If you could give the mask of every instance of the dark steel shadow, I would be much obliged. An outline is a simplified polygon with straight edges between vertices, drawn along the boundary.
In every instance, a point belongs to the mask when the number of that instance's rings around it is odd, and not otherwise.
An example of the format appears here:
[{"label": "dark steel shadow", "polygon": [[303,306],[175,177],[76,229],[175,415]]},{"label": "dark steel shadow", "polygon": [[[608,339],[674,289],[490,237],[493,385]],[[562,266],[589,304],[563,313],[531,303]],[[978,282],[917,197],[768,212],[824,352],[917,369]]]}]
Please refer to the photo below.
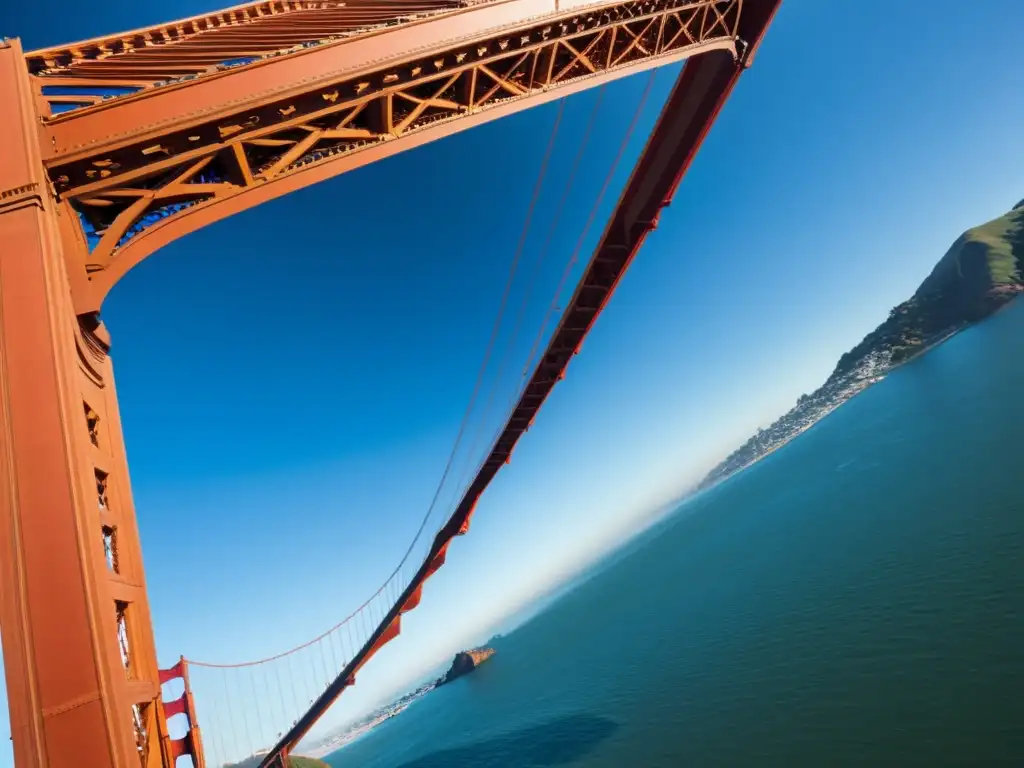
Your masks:
[{"label": "dark steel shadow", "polygon": [[560,717],[538,725],[528,727],[469,745],[438,751],[403,764],[398,768],[537,768],[568,765],[591,751],[618,728],[618,724],[609,719],[587,714],[576,714]]}]

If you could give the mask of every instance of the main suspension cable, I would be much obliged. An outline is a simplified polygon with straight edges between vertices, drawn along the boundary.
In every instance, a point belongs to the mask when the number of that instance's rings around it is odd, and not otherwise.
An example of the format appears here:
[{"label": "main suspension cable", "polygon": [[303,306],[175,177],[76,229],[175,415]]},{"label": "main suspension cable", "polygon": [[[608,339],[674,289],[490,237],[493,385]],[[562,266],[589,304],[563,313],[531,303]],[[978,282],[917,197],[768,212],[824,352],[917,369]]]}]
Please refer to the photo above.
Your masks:
[{"label": "main suspension cable", "polygon": [[599,193],[592,206],[585,224],[581,232],[571,256],[564,270],[554,297],[533,345],[522,374],[522,389],[527,385],[527,377],[543,337],[544,331],[558,306],[558,300],[562,292],[574,266],[578,263],[579,255],[599,210],[601,204],[628,146],[653,87],[657,70],[652,68],[640,100],[625,134],[620,144],[615,158],[606,175]]},{"label": "main suspension cable", "polygon": [[222,669],[254,666],[279,659],[309,647],[326,637],[361,613],[369,604],[385,590],[410,557],[432,514],[453,464],[466,429],[500,330],[505,311],[518,266],[547,171],[564,112],[565,99],[561,98],[546,148],[538,173],[500,303],[499,308],[476,380],[451,451],[429,507],[405,553],[393,571],[375,592],[349,615],[321,634],[308,641],[286,651],[253,661],[230,664],[219,664],[187,660],[190,665]]},{"label": "main suspension cable", "polygon": [[[416,543],[424,531],[440,497],[445,482],[452,468],[463,436],[469,422],[469,418],[480,390],[486,370],[498,338],[510,294],[531,226],[534,214],[543,186],[564,113],[565,99],[559,100],[555,118],[533,189],[527,211],[514,253],[510,270],[482,363],[454,445],[450,454],[443,474],[430,505],[414,538],[404,556],[398,568],[409,558]],[[499,362],[498,378],[503,363]]]},{"label": "main suspension cable", "polygon": [[[533,274],[527,285],[519,310],[513,336],[506,348],[506,354],[513,347],[531,296],[531,288],[536,283],[539,272],[548,254],[583,158],[604,97],[606,87],[603,83],[599,89],[588,119],[568,176],[535,264]],[[459,485],[459,496],[463,495],[467,489],[472,478],[471,473],[478,469],[478,465],[468,463],[462,475]],[[468,455],[471,463],[480,439],[485,431],[486,423],[481,421]],[[489,414],[497,387],[491,389],[491,394],[484,412]],[[512,396],[513,402],[519,396],[523,381],[516,383],[516,389]],[[500,371],[504,369],[504,357],[496,379],[500,379]],[[555,293],[555,301],[561,292],[561,284]],[[544,324],[548,323],[546,314]]]},{"label": "main suspension cable", "polygon": [[[504,423],[499,427],[492,441],[496,441],[510,418],[529,381],[529,373],[551,317],[558,307],[559,299],[573,268],[578,262],[579,254],[599,210],[601,204],[628,146],[653,87],[656,70],[651,70],[648,80],[630,123],[618,149],[616,156],[606,175],[599,193],[592,206],[581,234],[565,267],[546,314],[537,334],[523,370],[520,384],[509,405]],[[477,474],[482,469],[484,458],[477,467]]]},{"label": "main suspension cable", "polygon": [[[233,664],[215,664],[188,662],[200,667],[217,667],[223,675],[228,668],[249,667],[284,657],[295,697],[295,709],[299,714],[285,737],[278,733],[278,743],[274,748],[282,754],[287,754],[337,698],[344,688],[354,683],[354,674],[381,645],[399,633],[397,619],[419,602],[419,595],[425,580],[444,563],[444,554],[453,537],[465,532],[472,508],[483,492],[497,468],[491,466],[489,475],[485,475],[487,457],[481,461],[475,478],[443,525],[428,554],[406,587],[391,583],[397,575],[403,579],[403,568],[413,550],[416,541],[423,532],[450,469],[468,420],[493,348],[514,278],[519,248],[514,261],[492,336],[454,447],[432,503],[413,541],[402,560],[389,577],[373,595],[345,619],[321,635],[288,651],[257,661]],[[299,699],[295,675],[291,668],[293,657],[298,664],[297,652],[318,643],[341,627],[349,634],[354,653],[319,697],[315,656],[309,659],[313,676],[313,695],[308,700],[309,707],[316,706],[316,711],[306,708],[305,674],[301,675],[302,695]],[[530,354],[532,362],[551,315],[555,310],[565,284],[574,267],[608,189],[629,144],[653,85],[654,77],[653,71],[617,153],[591,209],[583,230],[570,257]],[[371,626],[366,641],[352,640],[352,619],[358,614],[365,623],[368,608],[381,593],[392,606],[388,609],[381,608],[385,613],[382,620],[370,615]],[[243,705],[241,725],[251,754],[256,755],[264,739],[261,711],[258,707],[254,714],[258,732],[255,740],[249,730],[248,713]],[[555,139],[552,135],[524,227],[528,227]],[[403,607],[391,595],[391,588],[397,589],[406,603]],[[234,721],[231,702],[226,701],[229,724]],[[319,645],[321,663],[327,673],[323,647]],[[239,735],[237,727],[229,727],[228,731],[237,739]],[[499,450],[499,434],[489,455]],[[526,390],[525,382],[520,387],[520,401]],[[553,134],[557,131],[562,109],[553,129]],[[240,756],[243,752],[236,743],[235,750]],[[391,620],[392,626],[386,627],[384,622]],[[341,674],[350,675],[343,682]],[[510,428],[507,419],[504,429]],[[508,419],[515,411],[509,410]]]},{"label": "main suspension cable", "polygon": [[[310,646],[326,637],[350,621],[383,592],[407,561],[423,532],[436,504],[445,480],[450,471],[460,441],[464,433],[492,351],[514,278],[521,250],[517,248],[492,332],[474,387],[457,436],[431,504],[423,518],[416,534],[400,562],[376,592],[343,619],[318,636],[289,650],[257,660],[230,664],[220,664],[187,660],[190,665],[223,669],[253,666],[286,657]],[[551,316],[557,308],[559,297],[574,266],[591,227],[636,128],[653,86],[656,70],[651,70],[647,83],[614,159],[606,175],[599,193],[590,209],[585,225],[563,272],[551,303],[536,337],[523,372],[520,394],[525,387],[525,378]],[[527,229],[537,202],[560,124],[563,112],[560,108],[553,126],[547,149],[538,174],[520,242],[524,241]]]}]

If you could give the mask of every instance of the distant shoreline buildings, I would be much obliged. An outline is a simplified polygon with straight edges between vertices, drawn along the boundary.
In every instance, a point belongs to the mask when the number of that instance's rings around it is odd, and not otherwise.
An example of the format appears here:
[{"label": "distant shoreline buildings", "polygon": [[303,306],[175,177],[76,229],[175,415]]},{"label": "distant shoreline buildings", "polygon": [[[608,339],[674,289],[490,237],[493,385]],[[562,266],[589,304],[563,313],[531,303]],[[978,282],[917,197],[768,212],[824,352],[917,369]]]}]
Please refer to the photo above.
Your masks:
[{"label": "distant shoreline buildings", "polygon": [[841,405],[903,364],[947,340],[961,330],[987,317],[1012,301],[1024,290],[1024,200],[1006,214],[966,232],[957,239],[911,298],[891,310],[888,318],[851,350],[842,356],[826,383],[809,395],[802,395],[794,408],[765,429],[761,429],[707,474],[691,492],[696,493],[712,487],[783,446]]},{"label": "distant shoreline buildings", "polygon": [[436,688],[446,684],[472,671],[479,665],[494,655],[495,651],[491,648],[475,648],[456,654],[448,671],[440,678],[424,685],[386,705],[377,709],[360,719],[343,727],[310,748],[302,750],[316,757],[326,756],[361,737],[383,722],[399,714],[414,702]]}]

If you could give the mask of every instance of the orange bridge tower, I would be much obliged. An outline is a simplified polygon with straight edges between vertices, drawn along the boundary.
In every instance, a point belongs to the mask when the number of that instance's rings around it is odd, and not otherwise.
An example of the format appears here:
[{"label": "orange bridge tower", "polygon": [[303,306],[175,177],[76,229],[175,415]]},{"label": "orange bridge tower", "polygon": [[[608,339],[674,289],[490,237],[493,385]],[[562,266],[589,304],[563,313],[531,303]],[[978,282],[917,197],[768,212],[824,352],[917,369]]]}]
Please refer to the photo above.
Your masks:
[{"label": "orange bridge tower", "polygon": [[[218,12],[44,50],[24,52],[18,39],[0,39],[0,447],[0,622],[16,765],[20,768],[171,768],[181,754],[203,764],[185,667],[158,668],[107,332],[99,315],[104,298],[121,276],[160,247],[207,224],[302,187],[476,125],[644,70],[687,59],[682,107],[693,123],[685,133],[694,151],[742,69],[746,66],[781,0],[263,0]],[[171,740],[166,717],[186,713],[192,727],[185,739]],[[183,698],[164,703],[160,685],[177,677],[186,680]],[[676,179],[693,154],[687,149],[674,169],[637,166]],[[655,217],[640,222],[628,211],[626,221],[649,230]]]}]

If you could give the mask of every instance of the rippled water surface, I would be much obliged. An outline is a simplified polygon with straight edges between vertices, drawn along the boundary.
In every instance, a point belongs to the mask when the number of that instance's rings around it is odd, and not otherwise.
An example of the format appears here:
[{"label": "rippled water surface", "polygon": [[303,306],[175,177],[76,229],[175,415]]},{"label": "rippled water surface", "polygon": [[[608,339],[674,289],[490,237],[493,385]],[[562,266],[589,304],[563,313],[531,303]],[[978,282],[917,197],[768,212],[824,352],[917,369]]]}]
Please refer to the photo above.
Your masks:
[{"label": "rippled water surface", "polygon": [[1024,766],[1024,301],[894,373],[778,452],[714,490],[688,503],[658,531],[496,645],[499,654],[473,674],[436,691],[330,759],[335,766],[366,768],[462,768],[748,766]]}]

